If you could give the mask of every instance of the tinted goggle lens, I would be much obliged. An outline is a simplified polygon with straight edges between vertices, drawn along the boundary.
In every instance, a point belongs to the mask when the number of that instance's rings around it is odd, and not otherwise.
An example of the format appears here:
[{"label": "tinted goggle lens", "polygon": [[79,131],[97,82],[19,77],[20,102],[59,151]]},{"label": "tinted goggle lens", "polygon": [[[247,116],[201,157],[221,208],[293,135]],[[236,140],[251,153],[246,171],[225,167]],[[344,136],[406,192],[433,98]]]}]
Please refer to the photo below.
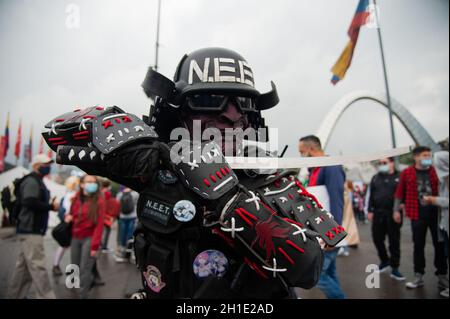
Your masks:
[{"label": "tinted goggle lens", "polygon": [[189,107],[193,110],[202,111],[220,111],[224,109],[227,105],[230,99],[243,111],[255,111],[255,103],[252,98],[244,97],[234,97],[223,95],[194,95],[187,98],[187,103]]}]

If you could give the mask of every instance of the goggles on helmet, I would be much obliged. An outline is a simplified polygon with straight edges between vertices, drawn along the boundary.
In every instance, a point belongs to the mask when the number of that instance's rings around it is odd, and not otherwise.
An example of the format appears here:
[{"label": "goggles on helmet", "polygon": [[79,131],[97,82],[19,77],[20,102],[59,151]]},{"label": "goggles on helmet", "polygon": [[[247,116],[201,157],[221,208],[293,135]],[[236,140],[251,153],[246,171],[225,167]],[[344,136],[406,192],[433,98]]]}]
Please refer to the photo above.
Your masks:
[{"label": "goggles on helmet", "polygon": [[256,105],[255,100],[249,97],[227,95],[209,94],[196,94],[191,96],[186,97],[186,104],[188,108],[194,111],[223,111],[230,102],[234,103],[242,112],[256,112]]}]

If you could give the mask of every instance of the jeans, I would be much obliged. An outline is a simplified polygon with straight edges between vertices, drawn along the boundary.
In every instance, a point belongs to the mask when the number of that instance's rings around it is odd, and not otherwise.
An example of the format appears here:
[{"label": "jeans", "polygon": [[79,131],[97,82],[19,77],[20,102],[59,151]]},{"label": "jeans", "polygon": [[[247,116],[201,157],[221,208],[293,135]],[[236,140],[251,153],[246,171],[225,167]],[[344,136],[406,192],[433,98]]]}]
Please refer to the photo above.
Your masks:
[{"label": "jeans", "polygon": [[95,278],[94,268],[96,267],[96,259],[90,255],[91,249],[91,238],[89,237],[84,239],[77,239],[73,238],[71,242],[71,263],[79,266],[80,274],[80,287],[81,285],[80,297],[84,299],[88,298],[88,293],[91,288]]},{"label": "jeans", "polygon": [[433,241],[434,251],[434,265],[436,268],[436,275],[447,275],[447,261],[445,255],[444,243],[438,240],[438,221],[432,219],[428,220],[420,219],[418,220],[411,221],[411,225],[412,229],[414,246],[414,273],[425,274],[425,246],[428,228],[430,229],[431,237]]},{"label": "jeans", "polygon": [[336,261],[338,249],[328,252],[324,252],[324,262],[322,271],[321,276],[319,282],[317,286],[325,294],[328,299],[345,299],[346,297],[342,290],[337,276],[336,265]]},{"label": "jeans", "polygon": [[111,232],[111,227],[104,225],[104,228],[102,236],[101,248],[104,250],[107,250],[108,248],[109,237]]},{"label": "jeans", "polygon": [[120,246],[125,247],[126,247],[128,240],[130,240],[133,236],[133,235],[135,228],[135,224],[136,218],[128,218],[130,219],[121,218],[119,220]]},{"label": "jeans", "polygon": [[430,231],[434,248],[434,265],[436,269],[436,275],[447,275],[447,262],[445,254],[445,245],[443,242],[439,242],[438,237],[438,223],[436,219],[420,219],[411,222],[413,236],[414,248],[414,272],[416,273],[425,274],[425,256],[424,252],[426,241],[427,230],[430,229]]},{"label": "jeans", "polygon": [[[389,263],[391,267],[395,269],[399,268],[400,262],[400,233],[401,225],[396,223],[393,219],[392,213],[380,212],[375,212],[374,219],[372,225],[372,235],[373,241],[376,247],[379,257],[382,263]],[[389,250],[390,256],[388,255],[385,244],[386,235],[388,236],[389,246]]]}]

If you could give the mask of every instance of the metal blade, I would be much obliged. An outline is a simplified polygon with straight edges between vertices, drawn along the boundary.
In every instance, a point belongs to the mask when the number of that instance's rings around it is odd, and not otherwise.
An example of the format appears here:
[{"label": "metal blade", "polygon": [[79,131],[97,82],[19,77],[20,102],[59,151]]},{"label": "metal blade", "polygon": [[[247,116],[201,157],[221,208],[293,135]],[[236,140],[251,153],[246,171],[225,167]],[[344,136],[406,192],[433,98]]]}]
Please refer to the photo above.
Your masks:
[{"label": "metal blade", "polygon": [[341,165],[369,162],[389,157],[395,157],[410,153],[412,149],[412,146],[407,147],[392,149],[384,151],[381,151],[365,155],[347,156],[313,157],[307,158],[282,158],[274,157],[276,158],[262,157],[225,157],[232,169],[291,169],[298,168],[321,167]]}]

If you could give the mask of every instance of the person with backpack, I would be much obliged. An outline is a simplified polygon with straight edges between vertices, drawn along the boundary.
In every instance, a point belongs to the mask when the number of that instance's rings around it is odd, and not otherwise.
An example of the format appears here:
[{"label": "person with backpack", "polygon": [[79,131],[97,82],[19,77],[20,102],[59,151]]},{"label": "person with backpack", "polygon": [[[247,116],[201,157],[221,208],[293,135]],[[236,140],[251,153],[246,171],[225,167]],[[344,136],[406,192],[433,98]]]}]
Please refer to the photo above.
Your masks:
[{"label": "person with backpack", "polygon": [[95,283],[97,273],[96,266],[96,261],[100,247],[101,240],[103,229],[103,224],[106,208],[105,200],[100,190],[99,181],[95,176],[85,175],[80,179],[80,190],[76,195],[71,206],[70,213],[65,216],[65,223],[72,223],[71,260],[72,264],[78,265],[80,269],[80,297],[84,299],[88,298],[89,291]]},{"label": "person with backpack", "polygon": [[54,200],[50,203],[50,193],[43,181],[43,178],[50,173],[50,166],[53,160],[44,154],[39,154],[34,157],[32,161],[33,172],[22,179],[18,184],[17,200],[15,204],[14,210],[18,212],[17,217],[17,237],[20,244],[20,250],[11,281],[9,287],[8,298],[13,299],[22,299],[27,297],[30,288],[33,283],[35,289],[37,298],[55,299],[55,295],[51,287],[49,278],[46,267],[46,262],[43,238],[47,230],[48,225],[49,211],[59,211],[59,203]]},{"label": "person with backpack", "polygon": [[[80,179],[76,176],[71,176],[66,180],[65,184],[67,191],[61,200],[60,207],[58,213],[58,217],[60,221],[64,221],[65,215],[69,213],[72,202],[78,190]],[[61,276],[63,273],[60,268],[60,263],[64,255],[64,254],[68,247],[63,247],[61,246],[56,249],[54,257],[52,272],[54,276]]]},{"label": "person with backpack", "polygon": [[116,256],[116,262],[122,262],[126,261],[127,251],[128,242],[133,238],[137,216],[136,208],[139,197],[139,194],[133,191],[129,188],[125,188],[124,190],[117,195],[117,199],[118,199],[120,203],[121,211],[119,221],[119,247],[118,256]]}]

